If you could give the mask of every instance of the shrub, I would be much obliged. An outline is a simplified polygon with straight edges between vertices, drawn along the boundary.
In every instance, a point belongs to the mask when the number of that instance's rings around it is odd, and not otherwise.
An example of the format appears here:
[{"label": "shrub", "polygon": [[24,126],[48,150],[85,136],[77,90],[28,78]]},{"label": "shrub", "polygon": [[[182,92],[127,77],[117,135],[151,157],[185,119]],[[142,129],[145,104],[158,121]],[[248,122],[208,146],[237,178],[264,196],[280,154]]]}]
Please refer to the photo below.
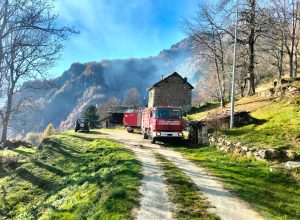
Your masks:
[{"label": "shrub", "polygon": [[39,146],[42,141],[43,137],[43,134],[42,133],[38,133],[30,132],[31,133],[27,133],[26,137],[26,141],[30,143],[31,144],[36,147]]},{"label": "shrub", "polygon": [[46,128],[43,133],[43,139],[44,139],[56,133],[56,131],[52,124],[50,123]]},{"label": "shrub", "polygon": [[18,167],[20,158],[15,156],[12,157],[4,156],[1,155],[0,158],[0,165],[7,168],[12,169],[14,169]]},{"label": "shrub", "polygon": [[3,144],[4,147],[10,149],[15,149],[21,146],[29,148],[33,147],[32,146],[31,144],[26,142],[27,141],[17,140],[6,140]]}]

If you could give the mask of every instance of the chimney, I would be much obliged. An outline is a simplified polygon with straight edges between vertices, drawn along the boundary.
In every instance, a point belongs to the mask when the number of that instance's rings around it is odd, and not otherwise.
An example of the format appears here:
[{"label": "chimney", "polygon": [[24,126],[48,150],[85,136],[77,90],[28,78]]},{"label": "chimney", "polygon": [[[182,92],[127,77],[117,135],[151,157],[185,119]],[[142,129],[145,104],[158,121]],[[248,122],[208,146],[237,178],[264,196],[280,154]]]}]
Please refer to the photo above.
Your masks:
[{"label": "chimney", "polygon": [[184,77],[184,82],[187,82],[187,77]]},{"label": "chimney", "polygon": [[161,75],[161,80],[165,79],[164,78],[164,75]]}]

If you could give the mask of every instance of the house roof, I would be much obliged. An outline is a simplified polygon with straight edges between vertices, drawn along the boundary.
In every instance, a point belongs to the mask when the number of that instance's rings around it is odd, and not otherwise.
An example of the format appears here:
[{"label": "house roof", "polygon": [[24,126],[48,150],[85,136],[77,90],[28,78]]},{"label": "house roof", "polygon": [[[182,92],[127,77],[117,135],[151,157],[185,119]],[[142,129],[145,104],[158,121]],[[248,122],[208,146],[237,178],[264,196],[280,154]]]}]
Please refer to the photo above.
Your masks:
[{"label": "house roof", "polygon": [[107,112],[110,113],[123,113],[128,110],[128,107],[124,106],[121,106],[117,107],[110,107]]},{"label": "house roof", "polygon": [[181,76],[181,75],[176,72],[173,73],[162,79],[156,83],[152,85],[147,89],[150,90],[155,87],[156,87],[162,82],[173,76],[179,76],[183,81],[185,83],[191,88],[189,89],[194,89],[194,87],[187,81],[186,80],[186,79]]}]

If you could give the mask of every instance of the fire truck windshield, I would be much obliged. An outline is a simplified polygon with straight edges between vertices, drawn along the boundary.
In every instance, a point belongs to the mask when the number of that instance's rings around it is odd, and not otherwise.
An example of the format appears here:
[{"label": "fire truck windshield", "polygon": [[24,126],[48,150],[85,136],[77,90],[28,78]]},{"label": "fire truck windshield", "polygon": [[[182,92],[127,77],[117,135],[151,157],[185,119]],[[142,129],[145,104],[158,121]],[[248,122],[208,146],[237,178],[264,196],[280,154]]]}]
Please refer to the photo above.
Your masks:
[{"label": "fire truck windshield", "polygon": [[179,109],[157,109],[155,114],[154,116],[155,118],[164,119],[181,119],[182,115],[181,110]]}]

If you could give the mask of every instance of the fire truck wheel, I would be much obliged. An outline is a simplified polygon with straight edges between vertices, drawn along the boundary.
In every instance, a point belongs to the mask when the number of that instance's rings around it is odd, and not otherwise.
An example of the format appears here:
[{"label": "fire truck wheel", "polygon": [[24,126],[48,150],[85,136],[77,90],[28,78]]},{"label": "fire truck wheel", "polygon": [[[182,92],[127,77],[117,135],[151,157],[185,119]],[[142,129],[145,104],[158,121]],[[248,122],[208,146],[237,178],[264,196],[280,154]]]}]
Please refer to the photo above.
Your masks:
[{"label": "fire truck wheel", "polygon": [[152,137],[151,138],[151,143],[155,144],[156,140],[156,138]]},{"label": "fire truck wheel", "polygon": [[143,132],[143,139],[148,139],[148,138],[147,134]]},{"label": "fire truck wheel", "polygon": [[152,141],[150,142],[154,144],[156,142],[156,138],[152,136],[154,135],[153,134],[151,130],[150,129],[149,135],[149,139]]}]

